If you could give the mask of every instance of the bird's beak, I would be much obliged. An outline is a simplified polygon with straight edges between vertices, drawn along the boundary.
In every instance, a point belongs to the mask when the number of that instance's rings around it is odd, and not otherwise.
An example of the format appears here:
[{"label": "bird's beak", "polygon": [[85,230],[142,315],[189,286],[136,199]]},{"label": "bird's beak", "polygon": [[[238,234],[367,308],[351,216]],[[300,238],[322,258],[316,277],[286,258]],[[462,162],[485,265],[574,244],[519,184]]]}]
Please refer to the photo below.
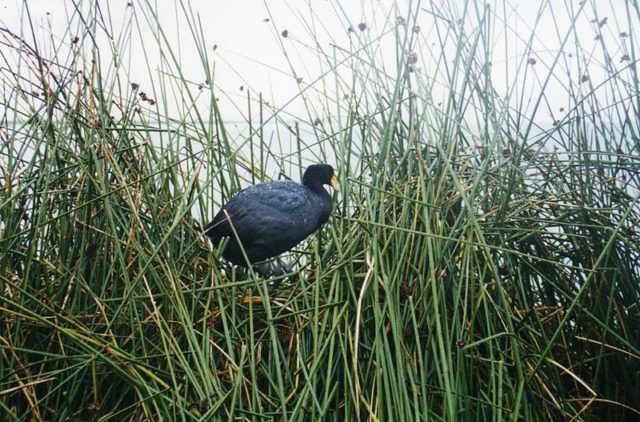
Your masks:
[{"label": "bird's beak", "polygon": [[341,190],[340,189],[338,181],[336,176],[334,174],[331,178],[330,183],[333,189],[337,191]]}]

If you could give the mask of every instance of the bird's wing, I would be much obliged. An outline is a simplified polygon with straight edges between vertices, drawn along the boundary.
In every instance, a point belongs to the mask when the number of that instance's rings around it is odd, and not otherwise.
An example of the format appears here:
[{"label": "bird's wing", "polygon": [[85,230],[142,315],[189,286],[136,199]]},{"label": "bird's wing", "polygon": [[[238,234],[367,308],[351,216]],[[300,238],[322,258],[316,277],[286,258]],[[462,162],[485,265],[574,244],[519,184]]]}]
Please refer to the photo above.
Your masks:
[{"label": "bird's wing", "polygon": [[[243,207],[236,210],[235,207],[228,207],[227,210],[235,229],[240,237],[246,242],[255,242],[264,239],[267,243],[277,240],[273,237],[277,237],[281,234],[285,237],[291,237],[291,234],[301,232],[301,228],[306,224],[305,217],[298,213],[291,213],[283,212],[282,209],[272,207],[268,204],[260,203],[255,203],[250,207]],[[301,233],[302,239],[309,233]]]},{"label": "bird's wing", "polygon": [[308,210],[311,205],[311,201],[304,187],[292,182],[273,182],[264,184],[251,186],[241,191],[222,208],[206,228],[207,232],[212,236],[220,238],[234,235],[229,220],[230,219],[239,236],[247,244],[282,233],[300,232],[305,238],[308,234],[300,231],[307,223],[304,210]]},{"label": "bird's wing", "polygon": [[284,181],[278,181],[252,186],[240,192],[237,196],[238,202],[244,205],[248,203],[257,205],[281,212],[285,212],[289,214],[295,214],[299,209],[310,206],[310,201],[307,188],[294,182]]}]

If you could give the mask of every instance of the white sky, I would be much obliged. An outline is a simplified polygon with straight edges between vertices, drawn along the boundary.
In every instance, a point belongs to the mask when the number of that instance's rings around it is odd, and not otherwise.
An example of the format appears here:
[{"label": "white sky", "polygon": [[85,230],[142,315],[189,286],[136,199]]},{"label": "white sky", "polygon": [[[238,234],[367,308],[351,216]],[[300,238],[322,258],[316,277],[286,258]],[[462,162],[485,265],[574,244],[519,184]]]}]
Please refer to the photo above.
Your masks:
[{"label": "white sky", "polygon": [[[332,43],[344,48],[350,44],[346,29],[350,25],[356,27],[355,37],[368,36],[373,38],[390,30],[397,16],[408,16],[408,11],[416,8],[417,2],[382,0],[343,1],[321,0],[265,0],[197,0],[184,2],[190,10],[183,10],[183,4],[169,0],[160,0],[155,3],[163,31],[179,56],[179,67],[187,79],[200,83],[206,79],[204,68],[194,45],[191,29],[184,18],[185,14],[198,15],[202,26],[203,42],[215,73],[214,81],[217,86],[225,119],[242,119],[245,108],[246,89],[264,94],[266,99],[279,106],[294,100],[287,109],[297,116],[307,117],[299,100],[300,87],[295,83],[293,72],[304,80],[303,85],[317,80],[327,69],[327,63],[320,63],[317,49],[332,54]],[[533,50],[543,77],[545,63],[554,57],[569,26],[567,7],[579,8],[578,0],[506,0],[507,13],[497,12],[500,16],[507,16],[510,31],[505,42],[509,51],[505,51],[504,24],[495,20],[494,79],[509,88],[504,66],[505,60],[513,61],[513,70],[526,53],[522,47],[530,33],[541,5],[554,5],[553,14],[547,8],[535,32]],[[151,81],[156,83],[163,70],[159,51],[155,49],[144,51],[139,43],[141,38],[148,48],[154,45],[154,33],[145,21],[144,6],[133,0],[133,7],[127,7],[127,0],[101,1],[103,14],[110,16],[112,24],[111,32],[117,34],[129,25],[135,41],[130,48],[122,51],[125,61],[131,62],[126,71],[130,80],[141,84],[141,88],[152,93]],[[593,40],[597,26],[590,19],[608,17],[608,23],[603,29],[604,36],[616,43],[619,31],[632,32],[627,28],[624,0],[597,0],[589,1],[576,28],[575,36],[583,41],[583,48],[593,46],[593,51],[581,51],[586,57],[582,60],[595,81],[604,64],[589,56],[598,48],[598,41]],[[66,27],[74,8],[71,0],[28,0],[28,6],[40,42],[49,37],[59,40],[69,39],[83,31]],[[421,26],[419,60],[422,69],[430,78],[436,64],[432,59],[444,53],[428,51],[437,38],[432,15],[421,10],[416,22]],[[0,24],[16,33],[28,31],[22,1],[0,0]],[[380,60],[393,69],[395,58],[393,37],[388,33],[380,41]],[[450,8],[461,14],[466,2],[462,0],[423,2],[419,9],[440,10]],[[558,88],[557,103],[562,106],[566,92]],[[367,22],[366,34],[360,34],[356,26],[361,22]],[[575,73],[569,77],[578,80],[582,64],[575,63]],[[98,41],[102,51],[109,51],[107,39]],[[473,34],[475,22],[470,18],[468,31]],[[280,35],[285,28],[290,33],[286,39]],[[78,0],[83,8],[89,2]],[[575,48],[570,44],[564,48],[569,51]],[[618,57],[625,53],[619,47]],[[471,6],[483,3],[470,1]]]}]

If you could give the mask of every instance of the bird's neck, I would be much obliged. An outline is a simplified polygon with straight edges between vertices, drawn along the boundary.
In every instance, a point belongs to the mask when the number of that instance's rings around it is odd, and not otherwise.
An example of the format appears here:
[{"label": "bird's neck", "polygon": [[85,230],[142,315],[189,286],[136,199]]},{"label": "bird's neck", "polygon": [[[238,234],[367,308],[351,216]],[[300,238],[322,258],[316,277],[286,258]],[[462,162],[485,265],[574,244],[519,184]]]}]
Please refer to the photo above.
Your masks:
[{"label": "bird's neck", "polygon": [[326,191],[321,183],[320,183],[307,182],[303,184],[312,191],[320,195],[325,196],[329,196],[328,192]]}]

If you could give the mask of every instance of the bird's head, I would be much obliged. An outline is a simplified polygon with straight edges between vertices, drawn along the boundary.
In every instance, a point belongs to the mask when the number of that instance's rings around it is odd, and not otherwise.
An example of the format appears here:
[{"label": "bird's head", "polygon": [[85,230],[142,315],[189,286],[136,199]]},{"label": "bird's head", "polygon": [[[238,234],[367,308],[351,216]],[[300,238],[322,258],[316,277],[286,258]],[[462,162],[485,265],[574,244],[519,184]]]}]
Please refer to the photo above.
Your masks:
[{"label": "bird's head", "polygon": [[339,190],[339,186],[338,181],[332,166],[327,164],[315,164],[307,167],[303,176],[303,184],[311,188],[324,185],[331,185],[334,189]]}]

